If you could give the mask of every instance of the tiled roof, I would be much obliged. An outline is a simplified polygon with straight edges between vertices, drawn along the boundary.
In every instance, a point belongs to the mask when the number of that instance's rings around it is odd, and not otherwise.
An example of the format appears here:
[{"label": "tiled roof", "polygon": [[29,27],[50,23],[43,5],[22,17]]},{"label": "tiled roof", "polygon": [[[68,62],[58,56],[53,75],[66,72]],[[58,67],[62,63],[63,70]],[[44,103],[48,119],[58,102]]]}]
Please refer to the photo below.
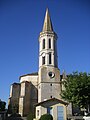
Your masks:
[{"label": "tiled roof", "polygon": [[44,105],[45,103],[52,102],[57,101],[55,102],[61,103],[67,105],[68,105],[68,102],[64,101],[65,100],[54,98],[50,98],[52,99],[48,99],[39,103],[38,103],[34,106]]},{"label": "tiled roof", "polygon": [[20,80],[21,77],[28,76],[35,76],[33,75],[37,76],[38,74],[38,72],[36,72],[34,73],[26,74],[19,77]]},{"label": "tiled roof", "polygon": [[20,83],[14,83],[11,85],[20,85]]}]

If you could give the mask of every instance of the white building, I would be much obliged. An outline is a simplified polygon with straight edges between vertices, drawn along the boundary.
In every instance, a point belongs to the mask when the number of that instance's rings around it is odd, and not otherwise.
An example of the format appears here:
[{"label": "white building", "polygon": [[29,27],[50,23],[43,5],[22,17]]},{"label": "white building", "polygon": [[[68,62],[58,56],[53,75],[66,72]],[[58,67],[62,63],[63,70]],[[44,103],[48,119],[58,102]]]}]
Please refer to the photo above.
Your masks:
[{"label": "white building", "polygon": [[[42,31],[40,32],[39,39],[39,69],[37,73],[33,73],[20,76],[20,83],[13,83],[11,86],[9,102],[9,111],[11,112],[14,110],[23,116],[25,116],[29,114],[31,112],[35,114],[36,114],[36,118],[39,119],[42,114],[48,113],[52,114],[52,115],[54,119],[55,120],[59,119],[58,120],[62,118],[62,120],[66,120],[66,108],[67,104],[65,101],[61,100],[60,94],[62,89],[62,85],[61,83],[62,79],[64,80],[65,75],[60,75],[60,71],[58,67],[57,47],[57,34],[54,32],[48,9],[47,8],[45,18]],[[35,109],[36,106],[36,111]]]}]

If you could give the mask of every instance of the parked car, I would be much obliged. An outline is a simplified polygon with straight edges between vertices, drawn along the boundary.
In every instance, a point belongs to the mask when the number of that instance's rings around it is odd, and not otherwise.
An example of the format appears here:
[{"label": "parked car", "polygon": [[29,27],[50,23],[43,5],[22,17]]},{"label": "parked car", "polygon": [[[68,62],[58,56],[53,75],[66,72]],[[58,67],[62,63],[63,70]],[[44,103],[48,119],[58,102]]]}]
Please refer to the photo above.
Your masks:
[{"label": "parked car", "polygon": [[90,113],[89,113],[82,118],[85,120],[90,120]]}]

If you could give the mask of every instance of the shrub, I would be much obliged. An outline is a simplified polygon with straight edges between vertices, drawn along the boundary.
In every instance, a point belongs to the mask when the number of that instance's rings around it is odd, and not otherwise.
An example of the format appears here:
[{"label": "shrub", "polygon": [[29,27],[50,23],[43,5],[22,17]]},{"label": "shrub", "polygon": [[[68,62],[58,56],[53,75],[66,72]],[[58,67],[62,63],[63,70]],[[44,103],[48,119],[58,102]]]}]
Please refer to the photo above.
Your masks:
[{"label": "shrub", "polygon": [[52,115],[48,114],[45,114],[41,116],[40,119],[41,120],[53,120],[53,119]]},{"label": "shrub", "polygon": [[22,119],[20,114],[15,113],[13,114],[12,114],[8,117],[4,120],[24,120]]},{"label": "shrub", "polygon": [[29,113],[28,117],[27,115],[27,120],[33,120],[34,116],[33,113]]},{"label": "shrub", "polygon": [[17,113],[13,113],[13,115],[12,113],[10,117],[21,117],[21,115]]}]

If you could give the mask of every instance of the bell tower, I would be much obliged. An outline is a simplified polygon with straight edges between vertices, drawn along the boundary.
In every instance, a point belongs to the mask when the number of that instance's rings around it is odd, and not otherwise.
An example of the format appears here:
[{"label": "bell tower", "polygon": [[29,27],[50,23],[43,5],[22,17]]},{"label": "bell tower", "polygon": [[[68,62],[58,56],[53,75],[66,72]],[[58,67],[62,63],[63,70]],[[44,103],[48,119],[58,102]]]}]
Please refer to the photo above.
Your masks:
[{"label": "bell tower", "polygon": [[40,34],[39,39],[39,43],[40,47],[39,52],[39,68],[45,66],[47,66],[58,67],[57,58],[57,49],[56,45],[57,41],[57,36],[55,32],[54,33],[52,23],[50,18],[48,9],[47,8],[46,13],[44,23],[42,31]]},{"label": "bell tower", "polygon": [[60,97],[60,72],[58,68],[57,51],[57,34],[54,32],[52,24],[49,13],[48,9],[47,8],[45,17],[42,31],[40,32],[39,39],[39,73],[38,90],[38,102],[44,101],[45,99],[49,99],[54,97],[59,99]]}]

